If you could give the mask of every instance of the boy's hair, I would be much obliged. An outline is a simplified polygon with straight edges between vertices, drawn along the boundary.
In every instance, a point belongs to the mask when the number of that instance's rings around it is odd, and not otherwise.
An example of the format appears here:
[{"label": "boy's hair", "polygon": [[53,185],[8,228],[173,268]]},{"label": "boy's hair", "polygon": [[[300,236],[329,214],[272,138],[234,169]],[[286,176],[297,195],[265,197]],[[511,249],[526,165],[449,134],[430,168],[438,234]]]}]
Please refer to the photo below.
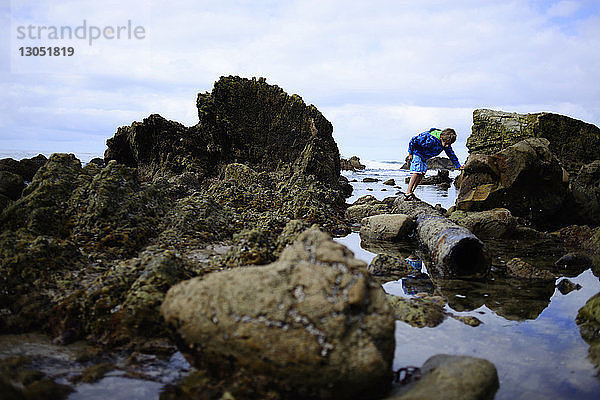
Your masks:
[{"label": "boy's hair", "polygon": [[455,142],[457,137],[456,132],[451,128],[445,128],[440,135],[440,139],[441,139],[445,142],[451,144]]}]

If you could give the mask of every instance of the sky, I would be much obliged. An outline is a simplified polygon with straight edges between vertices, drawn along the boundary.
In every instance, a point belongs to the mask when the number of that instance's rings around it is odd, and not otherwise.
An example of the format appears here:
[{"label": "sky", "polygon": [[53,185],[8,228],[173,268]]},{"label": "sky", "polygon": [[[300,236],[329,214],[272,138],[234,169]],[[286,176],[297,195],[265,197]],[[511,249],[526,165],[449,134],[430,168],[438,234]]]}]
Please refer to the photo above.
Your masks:
[{"label": "sky", "polygon": [[[302,97],[307,104],[314,104],[334,126],[334,137],[343,156],[357,155],[364,160],[404,160],[409,138],[431,127],[454,127],[459,137],[453,148],[463,162],[468,153],[465,142],[471,131],[473,109],[488,108],[512,112],[558,112],[600,126],[600,1],[482,0],[427,1],[387,0],[354,1],[342,0],[227,0],[113,1],[57,0],[45,3],[28,0],[0,0],[0,147],[0,155],[20,151],[36,153],[72,152],[83,158],[103,155],[106,141],[121,127],[156,113],[189,126],[197,124],[196,93],[209,91],[220,76],[266,77],[267,81]],[[73,47],[73,56],[22,56],[20,47]],[[75,29],[81,26],[80,37],[50,37],[50,27]],[[93,27],[106,34],[94,39]],[[137,26],[139,36],[131,36]]]}]

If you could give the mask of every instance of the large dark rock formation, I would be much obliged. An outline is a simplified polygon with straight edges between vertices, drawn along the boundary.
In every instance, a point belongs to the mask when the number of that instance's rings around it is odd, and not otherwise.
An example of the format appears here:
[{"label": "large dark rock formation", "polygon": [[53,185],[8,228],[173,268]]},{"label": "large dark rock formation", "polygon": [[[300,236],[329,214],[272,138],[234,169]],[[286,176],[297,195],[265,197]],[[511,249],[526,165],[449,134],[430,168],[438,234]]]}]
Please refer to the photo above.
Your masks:
[{"label": "large dark rock formation", "polygon": [[542,226],[556,225],[567,217],[561,211],[568,193],[565,175],[558,159],[550,152],[548,139],[540,138],[528,138],[493,155],[476,154],[470,156],[463,173],[456,208],[460,210],[479,211],[501,208],[509,209],[514,216],[526,218]]},{"label": "large dark rock formation", "polygon": [[348,159],[341,158],[343,159],[340,160],[341,166],[341,170],[349,170],[351,171],[362,170],[366,168],[366,166],[360,163],[360,159],[356,156],[353,156]]},{"label": "large dark rock formation", "polygon": [[562,164],[570,173],[578,171],[581,166],[597,159],[600,152],[600,128],[594,125],[562,115],[550,113],[521,114],[483,109],[478,109],[473,112],[473,121],[472,134],[467,140],[466,144],[471,154],[482,154],[493,155],[529,137],[536,137],[548,139],[550,151],[558,157]]},{"label": "large dark rock formation", "polygon": [[339,178],[340,160],[338,148],[332,136],[333,127],[313,105],[307,106],[298,95],[289,96],[279,87],[267,84],[264,79],[250,79],[228,76],[216,82],[212,92],[199,93],[197,99],[199,122],[196,126],[186,127],[155,114],[128,127],[120,127],[115,136],[107,141],[106,160],[113,159],[132,167],[138,167],[141,173],[149,177],[159,174],[199,173],[203,176],[216,176],[220,167],[232,163],[242,163],[259,172],[280,170],[314,176],[323,183],[337,184]]},{"label": "large dark rock formation", "polygon": [[298,95],[289,96],[276,86],[269,85],[263,80],[228,77],[219,79],[211,93],[199,94],[198,101],[200,123],[190,128],[155,115],[121,128],[108,142],[105,162],[91,162],[84,166],[71,154],[54,154],[47,161],[40,156],[28,161],[0,160],[0,170],[6,179],[0,180],[0,218],[0,333],[14,333],[44,328],[65,342],[84,337],[108,345],[123,344],[138,337],[145,339],[165,334],[157,309],[169,287],[185,277],[200,276],[217,269],[266,264],[273,261],[306,227],[316,224],[332,233],[348,231],[344,215],[348,182],[340,177],[339,152],[331,135],[333,127],[314,107],[305,105]]}]

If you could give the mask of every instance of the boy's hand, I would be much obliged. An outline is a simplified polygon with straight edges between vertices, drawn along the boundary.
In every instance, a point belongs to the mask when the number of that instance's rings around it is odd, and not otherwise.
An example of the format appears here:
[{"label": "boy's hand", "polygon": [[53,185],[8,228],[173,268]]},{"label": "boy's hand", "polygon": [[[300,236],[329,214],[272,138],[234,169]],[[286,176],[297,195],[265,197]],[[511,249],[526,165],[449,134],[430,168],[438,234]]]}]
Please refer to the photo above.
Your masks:
[{"label": "boy's hand", "polygon": [[412,161],[413,155],[411,154],[408,155],[408,160],[409,162]]}]

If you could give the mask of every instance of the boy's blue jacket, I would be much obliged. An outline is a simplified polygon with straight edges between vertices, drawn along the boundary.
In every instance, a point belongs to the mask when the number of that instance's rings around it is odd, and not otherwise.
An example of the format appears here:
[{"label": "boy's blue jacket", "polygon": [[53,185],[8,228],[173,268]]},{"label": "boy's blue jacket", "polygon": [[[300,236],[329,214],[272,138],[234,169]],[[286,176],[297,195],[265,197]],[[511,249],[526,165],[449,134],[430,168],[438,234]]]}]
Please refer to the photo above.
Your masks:
[{"label": "boy's blue jacket", "polygon": [[461,165],[451,146],[444,148],[440,139],[432,135],[430,132],[437,129],[433,128],[421,133],[410,140],[408,150],[409,154],[416,154],[424,160],[431,158],[438,155],[444,150],[446,154],[452,162],[459,169]]}]

